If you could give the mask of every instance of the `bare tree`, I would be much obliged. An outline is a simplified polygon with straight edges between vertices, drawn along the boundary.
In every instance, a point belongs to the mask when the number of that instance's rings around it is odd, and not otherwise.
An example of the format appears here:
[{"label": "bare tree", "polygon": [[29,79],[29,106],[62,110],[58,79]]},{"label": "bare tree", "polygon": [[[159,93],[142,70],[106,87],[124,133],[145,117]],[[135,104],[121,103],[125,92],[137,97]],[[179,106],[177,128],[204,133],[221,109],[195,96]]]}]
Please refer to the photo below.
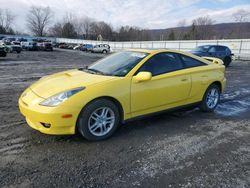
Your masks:
[{"label": "bare tree", "polygon": [[92,36],[92,39],[97,39],[97,38],[100,34],[104,40],[112,40],[113,29],[111,25],[106,23],[102,21],[100,22],[92,22],[90,26],[90,32]]},{"label": "bare tree", "polygon": [[236,20],[234,21],[238,22],[238,26],[236,27],[236,31],[234,31],[234,33],[235,37],[240,38],[244,37],[242,36],[242,32],[241,27],[243,22],[247,22],[250,16],[250,11],[247,11],[243,9],[241,9],[232,14],[232,17]]},{"label": "bare tree", "polygon": [[59,23],[54,24],[49,30],[49,35],[51,36],[58,37],[62,37],[63,24],[62,24],[58,22]]},{"label": "bare tree", "polygon": [[0,24],[1,28],[3,28],[7,33],[11,30],[13,29],[11,27],[14,21],[15,17],[9,9],[4,9],[4,10],[0,8]]},{"label": "bare tree", "polygon": [[232,15],[236,22],[242,23],[243,22],[247,22],[250,16],[250,11],[247,11],[243,9],[241,9],[239,10],[232,14]]},{"label": "bare tree", "polygon": [[82,29],[86,39],[89,39],[90,29],[91,31],[91,25],[93,21],[91,18],[87,17],[85,17],[81,22]]},{"label": "bare tree", "polygon": [[53,15],[53,13],[50,7],[32,6],[30,9],[29,13],[27,16],[27,25],[31,32],[35,34],[37,36],[44,36],[47,29],[52,19]]},{"label": "bare tree", "polygon": [[78,35],[81,35],[82,33],[82,27],[80,21],[80,19],[75,15],[71,13],[68,13],[68,11],[64,17],[62,24],[64,25],[68,23],[72,24],[74,28],[75,32],[77,32]]},{"label": "bare tree", "polygon": [[204,17],[199,17],[193,20],[193,25],[196,26],[197,33],[197,37],[199,37],[196,39],[210,39],[212,36],[211,25],[213,25],[215,21],[213,20],[208,16],[202,16]]},{"label": "bare tree", "polygon": [[76,38],[77,36],[77,32],[76,32],[73,24],[69,22],[68,22],[64,24],[62,28],[62,37],[69,38]]}]

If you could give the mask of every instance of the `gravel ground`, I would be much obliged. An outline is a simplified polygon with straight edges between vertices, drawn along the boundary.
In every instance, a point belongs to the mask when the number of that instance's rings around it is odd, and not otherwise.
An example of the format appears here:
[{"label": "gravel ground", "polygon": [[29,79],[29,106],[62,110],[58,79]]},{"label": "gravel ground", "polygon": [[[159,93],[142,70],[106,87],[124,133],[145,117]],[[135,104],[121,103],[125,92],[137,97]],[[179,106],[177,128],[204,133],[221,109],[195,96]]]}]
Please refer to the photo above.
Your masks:
[{"label": "gravel ground", "polygon": [[128,123],[120,127],[111,139],[99,142],[89,142],[83,139],[79,135],[69,136],[53,136],[45,135],[29,128],[19,112],[17,102],[21,92],[33,82],[37,80],[42,76],[71,68],[82,67],[98,59],[104,55],[69,51],[56,50],[52,52],[24,52],[20,54],[8,54],[8,58],[0,58],[0,174],[0,187],[233,187],[250,187],[250,73],[250,62],[233,62],[231,67],[226,70],[226,75],[228,80],[227,87],[220,104],[214,113],[202,113],[197,109],[164,114]]}]

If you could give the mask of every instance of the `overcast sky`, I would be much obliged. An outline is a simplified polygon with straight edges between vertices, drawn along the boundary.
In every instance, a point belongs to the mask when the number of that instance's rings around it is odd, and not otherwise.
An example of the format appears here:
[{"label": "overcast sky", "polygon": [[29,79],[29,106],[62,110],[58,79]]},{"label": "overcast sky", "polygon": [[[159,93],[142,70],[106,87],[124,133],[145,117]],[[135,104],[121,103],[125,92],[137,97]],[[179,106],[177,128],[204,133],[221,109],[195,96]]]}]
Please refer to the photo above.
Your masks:
[{"label": "overcast sky", "polygon": [[55,16],[54,22],[59,21],[67,12],[72,13],[80,17],[88,16],[97,20],[104,21],[112,24],[116,28],[122,25],[138,26],[142,28],[155,29],[167,28],[176,26],[180,20],[186,19],[187,23],[190,24],[191,20],[200,16],[208,15],[218,23],[234,21],[231,14],[241,9],[250,10],[250,0],[1,0],[1,8],[9,8],[16,16],[14,29],[26,31],[25,21],[30,5],[41,6],[50,6],[54,12]]}]

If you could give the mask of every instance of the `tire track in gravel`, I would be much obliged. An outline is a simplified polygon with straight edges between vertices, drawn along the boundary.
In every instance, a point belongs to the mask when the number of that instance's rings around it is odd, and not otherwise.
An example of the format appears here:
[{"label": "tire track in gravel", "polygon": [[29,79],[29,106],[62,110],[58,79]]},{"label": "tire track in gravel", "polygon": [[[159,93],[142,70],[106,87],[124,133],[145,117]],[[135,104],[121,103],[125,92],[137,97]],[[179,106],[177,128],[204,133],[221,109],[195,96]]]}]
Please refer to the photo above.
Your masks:
[{"label": "tire track in gravel", "polygon": [[[140,160],[130,164],[126,168],[127,172],[118,178],[114,179],[113,183],[111,183],[112,187],[115,184],[120,185],[120,187],[124,187],[141,186],[141,182],[147,181],[147,178],[153,178],[157,176],[157,174],[164,174],[164,176],[168,176],[170,174],[183,168],[182,163],[184,161],[188,158],[194,156],[198,154],[201,155],[217,147],[222,144],[226,144],[233,140],[238,138],[249,137],[249,131],[250,127],[246,127],[247,131],[238,129],[237,125],[234,124],[234,122],[225,122],[217,121],[212,123],[219,126],[213,126],[211,130],[206,132],[206,135],[202,130],[211,124],[210,120],[205,120],[202,126],[195,126],[194,124],[195,129],[190,132],[175,136],[170,137],[166,137],[165,139],[155,142],[154,144],[150,143],[149,145],[145,142],[145,146],[149,152],[147,156],[144,157]],[[222,136],[228,134],[233,134],[229,139]],[[194,164],[192,162],[190,165]]]},{"label": "tire track in gravel", "polygon": [[24,121],[17,121],[19,122],[14,122],[6,124],[0,126],[0,129],[8,128],[19,125],[27,123]]},{"label": "tire track in gravel", "polygon": [[25,121],[19,121],[17,122],[13,122],[0,125],[0,155],[2,156],[7,155],[18,154],[22,152],[24,147],[28,146],[28,143],[31,141],[27,138],[25,138],[18,134],[15,134],[20,126],[25,124]]}]

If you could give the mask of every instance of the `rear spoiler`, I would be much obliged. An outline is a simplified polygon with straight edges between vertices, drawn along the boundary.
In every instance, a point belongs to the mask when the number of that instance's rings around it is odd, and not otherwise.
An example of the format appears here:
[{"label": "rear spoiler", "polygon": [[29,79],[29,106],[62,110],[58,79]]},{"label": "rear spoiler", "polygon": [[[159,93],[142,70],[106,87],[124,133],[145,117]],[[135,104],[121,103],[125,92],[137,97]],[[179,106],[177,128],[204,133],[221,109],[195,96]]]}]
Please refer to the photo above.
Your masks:
[{"label": "rear spoiler", "polygon": [[212,57],[201,57],[213,63],[221,65],[224,65],[224,62],[220,59]]}]

